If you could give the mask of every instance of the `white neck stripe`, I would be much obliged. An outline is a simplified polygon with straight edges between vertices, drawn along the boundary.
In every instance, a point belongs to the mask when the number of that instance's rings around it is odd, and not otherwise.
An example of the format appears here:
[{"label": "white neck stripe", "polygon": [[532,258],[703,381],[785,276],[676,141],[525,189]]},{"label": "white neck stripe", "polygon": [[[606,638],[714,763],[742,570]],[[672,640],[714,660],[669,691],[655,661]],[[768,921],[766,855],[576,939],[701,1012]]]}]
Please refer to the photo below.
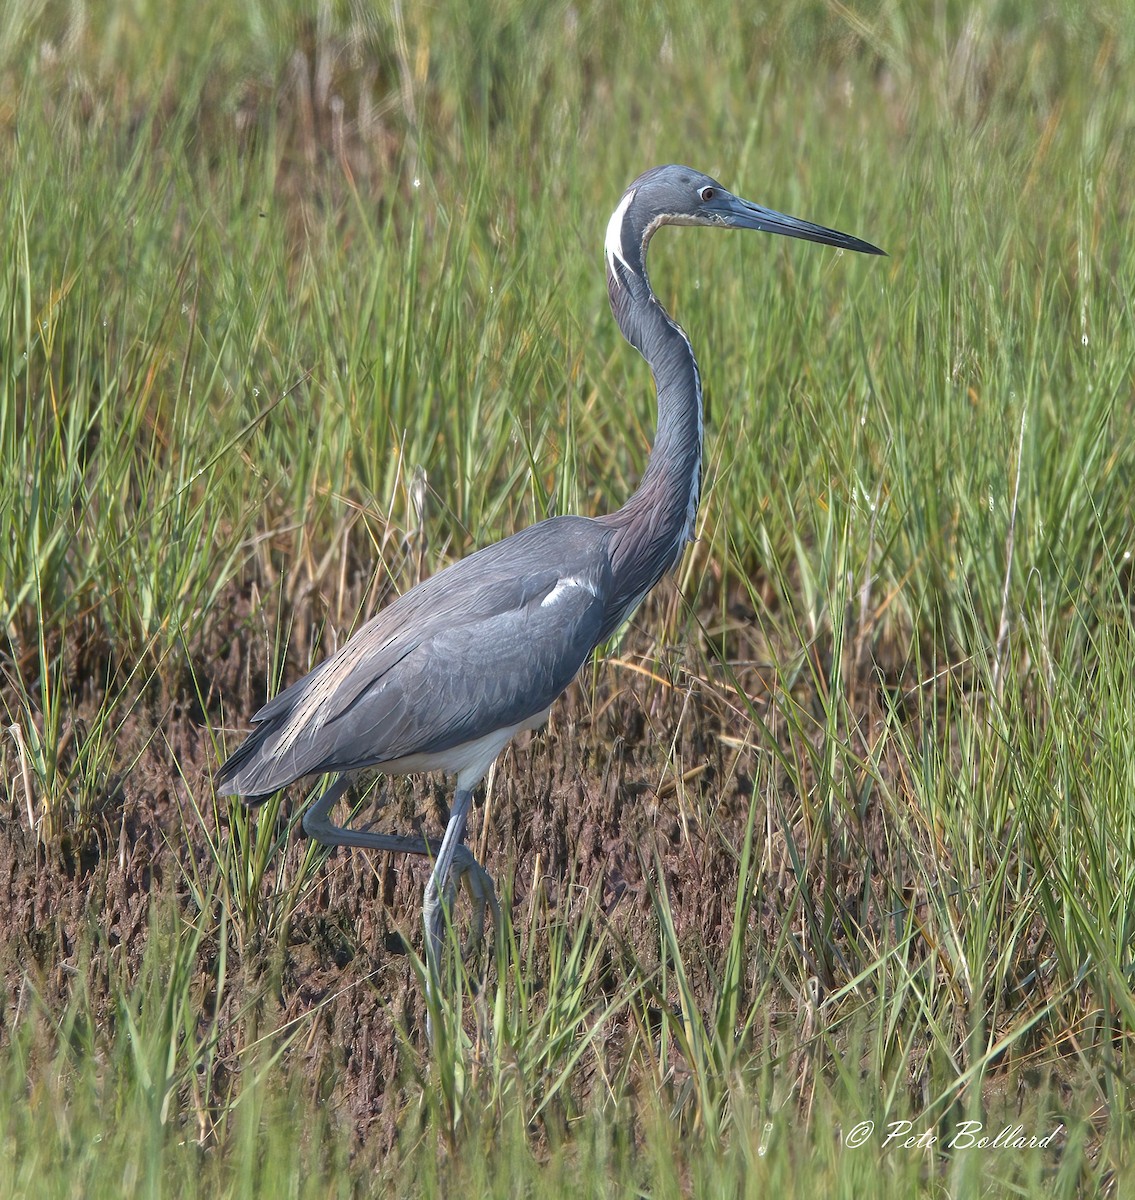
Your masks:
[{"label": "white neck stripe", "polygon": [[612,273],[614,274],[616,260],[622,263],[627,270],[632,271],[625,255],[622,240],[622,226],[626,211],[634,199],[637,190],[631,188],[625,194],[611,217],[607,227],[605,242],[605,254]]}]

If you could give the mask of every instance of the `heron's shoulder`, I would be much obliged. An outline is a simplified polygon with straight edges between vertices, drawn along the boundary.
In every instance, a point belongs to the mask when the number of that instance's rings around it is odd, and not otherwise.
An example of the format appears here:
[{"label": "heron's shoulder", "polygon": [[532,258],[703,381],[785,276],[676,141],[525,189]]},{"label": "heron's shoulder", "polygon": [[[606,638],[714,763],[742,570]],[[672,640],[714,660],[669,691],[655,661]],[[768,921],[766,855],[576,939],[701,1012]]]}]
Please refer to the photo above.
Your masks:
[{"label": "heron's shoulder", "polygon": [[564,515],[543,520],[501,540],[490,544],[448,565],[404,595],[403,600],[415,595],[432,602],[439,593],[452,594],[474,587],[501,588],[523,576],[559,572],[577,574],[583,571],[601,571],[609,561],[607,548],[611,533],[597,521],[588,518]]},{"label": "heron's shoulder", "polygon": [[578,516],[561,516],[543,520],[455,562],[401,598],[429,608],[453,600],[470,614],[519,607],[543,596],[561,580],[569,577],[587,579],[599,588],[611,570],[607,545],[610,535],[598,522]]},{"label": "heron's shoulder", "polygon": [[472,623],[498,613],[518,609],[539,601],[564,578],[586,579],[596,592],[602,589],[611,570],[606,549],[610,534],[597,521],[575,516],[561,516],[543,520],[445,567],[392,601],[351,639],[382,640],[395,631],[409,633],[420,641],[436,626]]},{"label": "heron's shoulder", "polygon": [[499,557],[510,559],[519,557],[528,560],[536,556],[547,556],[547,564],[557,561],[551,556],[567,554],[600,554],[608,541],[608,533],[600,522],[592,518],[569,514],[547,518],[524,528],[505,538],[482,548],[468,558],[483,557],[487,559]]}]

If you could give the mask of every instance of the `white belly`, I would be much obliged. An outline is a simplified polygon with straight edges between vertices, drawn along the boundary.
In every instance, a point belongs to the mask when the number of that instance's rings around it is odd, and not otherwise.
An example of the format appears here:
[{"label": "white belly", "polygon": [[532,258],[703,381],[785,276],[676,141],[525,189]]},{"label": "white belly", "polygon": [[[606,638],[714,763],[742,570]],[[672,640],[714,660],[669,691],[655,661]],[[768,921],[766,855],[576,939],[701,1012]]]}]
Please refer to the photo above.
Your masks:
[{"label": "white belly", "polygon": [[539,728],[546,722],[550,711],[550,707],[520,723],[493,731],[481,737],[435,753],[416,753],[378,764],[376,769],[385,774],[397,775],[427,772],[441,772],[457,776],[457,787],[462,790],[472,789],[480,782],[493,762],[511,739],[519,732]]}]

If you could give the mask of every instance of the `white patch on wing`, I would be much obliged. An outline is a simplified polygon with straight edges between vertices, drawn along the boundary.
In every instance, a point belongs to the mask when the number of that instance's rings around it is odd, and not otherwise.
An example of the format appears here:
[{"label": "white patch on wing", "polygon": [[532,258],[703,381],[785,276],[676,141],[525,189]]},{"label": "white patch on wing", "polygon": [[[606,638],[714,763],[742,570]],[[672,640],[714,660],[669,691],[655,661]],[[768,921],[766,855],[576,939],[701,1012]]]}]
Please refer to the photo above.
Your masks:
[{"label": "white patch on wing", "polygon": [[630,189],[625,194],[609,220],[605,240],[605,254],[613,274],[616,260],[623,263],[627,270],[632,270],[625,256],[622,241],[622,226],[627,209],[635,197],[636,189]]},{"label": "white patch on wing", "polygon": [[582,588],[587,591],[593,596],[597,596],[597,591],[590,581],[580,577],[571,576],[559,579],[554,587],[542,600],[540,606],[544,608],[549,607],[574,588]]}]

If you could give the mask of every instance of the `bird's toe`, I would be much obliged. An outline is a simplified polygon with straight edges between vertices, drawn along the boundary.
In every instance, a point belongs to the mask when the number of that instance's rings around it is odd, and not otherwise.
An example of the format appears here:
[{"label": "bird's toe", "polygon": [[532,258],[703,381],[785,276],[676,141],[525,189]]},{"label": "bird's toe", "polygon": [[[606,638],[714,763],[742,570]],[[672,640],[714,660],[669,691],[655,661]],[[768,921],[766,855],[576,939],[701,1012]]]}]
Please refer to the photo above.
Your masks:
[{"label": "bird's toe", "polygon": [[467,956],[479,947],[483,939],[486,909],[490,912],[495,934],[500,931],[500,911],[492,879],[486,870],[466,848],[462,847],[462,853],[455,860],[455,871],[469,895],[472,906],[472,920],[469,938],[462,952]]}]

